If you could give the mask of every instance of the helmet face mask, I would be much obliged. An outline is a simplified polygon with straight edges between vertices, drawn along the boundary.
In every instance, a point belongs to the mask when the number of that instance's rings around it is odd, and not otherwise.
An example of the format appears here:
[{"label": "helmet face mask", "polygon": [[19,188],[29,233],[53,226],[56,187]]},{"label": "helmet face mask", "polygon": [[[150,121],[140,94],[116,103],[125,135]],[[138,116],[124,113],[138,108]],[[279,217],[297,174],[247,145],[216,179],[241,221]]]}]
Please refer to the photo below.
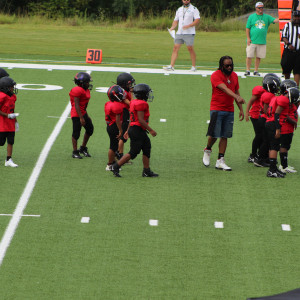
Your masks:
[{"label": "helmet face mask", "polygon": [[16,83],[12,78],[8,77],[3,77],[1,78],[0,79],[0,91],[10,96],[11,96],[18,93],[18,89],[16,87]]},{"label": "helmet face mask", "polygon": [[152,102],[154,98],[153,93],[149,85],[145,84],[139,84],[134,86],[133,91],[134,94],[137,99],[147,101]]},{"label": "helmet face mask", "polygon": [[297,87],[297,83],[293,80],[289,79],[285,79],[287,80],[282,81],[280,85],[280,92],[282,95],[286,93],[288,91],[286,90],[293,87]]},{"label": "helmet face mask", "polygon": [[107,92],[108,98],[113,102],[117,101],[118,102],[122,102],[125,98],[125,92],[123,88],[122,88],[118,85],[114,85],[110,87]]},{"label": "helmet face mask", "polygon": [[122,73],[118,75],[117,80],[117,85],[118,85],[126,91],[128,92],[132,90],[135,85],[135,80],[131,74],[127,73]]},{"label": "helmet face mask", "polygon": [[78,72],[74,78],[74,80],[75,84],[81,87],[86,90],[88,89],[92,91],[93,85],[89,83],[92,82],[91,76],[87,73],[83,72]]}]

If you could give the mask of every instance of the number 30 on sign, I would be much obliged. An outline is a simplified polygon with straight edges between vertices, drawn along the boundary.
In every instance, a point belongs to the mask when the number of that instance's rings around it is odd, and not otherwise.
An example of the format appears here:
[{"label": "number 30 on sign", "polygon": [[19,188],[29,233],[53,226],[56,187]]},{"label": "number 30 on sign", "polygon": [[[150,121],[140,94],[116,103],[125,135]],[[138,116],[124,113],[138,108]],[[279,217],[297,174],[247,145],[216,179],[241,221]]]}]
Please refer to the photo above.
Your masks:
[{"label": "number 30 on sign", "polygon": [[102,50],[100,49],[87,49],[86,59],[86,63],[90,63],[95,64],[99,63],[99,65],[102,61]]}]

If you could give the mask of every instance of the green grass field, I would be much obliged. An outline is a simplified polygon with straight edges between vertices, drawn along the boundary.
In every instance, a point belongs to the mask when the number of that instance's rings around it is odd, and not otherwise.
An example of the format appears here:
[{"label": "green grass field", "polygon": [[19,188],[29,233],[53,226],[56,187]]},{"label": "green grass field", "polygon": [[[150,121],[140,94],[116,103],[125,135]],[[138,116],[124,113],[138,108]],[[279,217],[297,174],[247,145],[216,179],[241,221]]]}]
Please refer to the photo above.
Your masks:
[{"label": "green grass field", "polygon": [[[279,293],[299,287],[299,239],[300,229],[298,197],[299,174],[288,174],[283,180],[266,178],[266,169],[257,168],[247,162],[253,135],[252,123],[235,121],[233,138],[229,142],[225,160],[234,169],[230,173],[213,169],[218,147],[213,150],[211,167],[205,168],[202,164],[203,149],[206,144],[206,134],[211,92],[210,77],[137,73],[132,73],[137,83],[148,83],[154,90],[155,99],[150,105],[150,124],[159,134],[152,141],[151,168],[160,174],[159,178],[142,178],[141,156],[137,157],[132,165],[122,167],[122,178],[114,178],[111,172],[105,171],[109,141],[104,120],[104,104],[107,100],[107,94],[96,92],[96,88],[109,86],[116,81],[117,72],[92,72],[94,88],[88,110],[96,129],[88,145],[92,157],[79,160],[71,159],[71,119],[67,119],[51,150],[24,211],[24,215],[40,215],[40,217],[22,217],[0,268],[1,299],[163,299],[238,300]],[[1,191],[0,214],[13,214],[42,149],[69,101],[68,93],[73,86],[74,71],[15,69],[7,70],[18,83],[61,85],[63,89],[55,91],[20,90],[15,112],[19,112],[20,132],[16,133],[13,157],[19,168],[4,168],[6,149],[1,146],[0,157]],[[0,46],[1,62],[32,59],[50,59],[58,62],[73,59],[84,65],[86,48],[102,48],[101,42],[90,45],[85,40],[88,33],[77,32],[85,41],[77,47],[82,52],[75,54],[74,49],[61,45],[55,53],[55,40],[49,47],[49,38],[39,42],[41,50],[29,46],[35,39],[26,40],[25,34],[17,33],[18,38]],[[126,52],[121,44],[106,43],[104,63],[167,64],[171,48],[170,41],[166,40],[162,50],[155,41],[149,60],[136,45],[137,40],[126,35]],[[222,40],[219,34],[217,39],[223,48],[212,46],[208,56],[208,42],[204,45],[198,39],[199,61],[210,68],[215,68],[221,53],[241,53],[236,63],[242,68],[244,47],[232,47],[241,40],[236,38],[227,49],[228,39]],[[250,99],[252,87],[261,84],[261,78],[240,78],[240,93],[246,100]],[[299,138],[296,130],[288,162],[300,171]],[[271,47],[270,55],[263,66],[272,70],[280,67]],[[0,215],[0,240],[12,217]],[[159,33],[151,32],[143,42],[149,44]],[[182,64],[189,68],[188,59],[184,57],[186,51],[182,48]],[[292,231],[282,231],[281,224],[290,224]],[[214,228],[214,222],[224,222],[224,229]],[[81,224],[81,217],[90,217],[90,224]],[[149,226],[149,219],[159,220],[158,226]],[[135,57],[129,57],[130,47]],[[166,38],[160,33],[159,42]],[[73,45],[71,37],[66,43]],[[62,33],[50,33],[61,37]],[[202,51],[207,54],[200,59]],[[25,43],[21,50],[21,40]],[[242,34],[230,33],[234,36]]]}]

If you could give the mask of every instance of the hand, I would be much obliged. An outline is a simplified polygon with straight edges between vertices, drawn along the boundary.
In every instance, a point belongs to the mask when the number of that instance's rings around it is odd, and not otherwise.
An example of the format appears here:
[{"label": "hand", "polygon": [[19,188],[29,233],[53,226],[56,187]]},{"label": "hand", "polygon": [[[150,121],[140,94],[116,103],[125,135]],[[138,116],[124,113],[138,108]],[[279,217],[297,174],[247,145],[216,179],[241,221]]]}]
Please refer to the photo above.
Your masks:
[{"label": "hand", "polygon": [[239,95],[236,99],[237,102],[241,104],[245,104],[246,103],[244,99],[240,96]]},{"label": "hand", "polygon": [[84,126],[86,125],[85,119],[82,117],[81,116],[80,121],[81,125]]},{"label": "hand", "polygon": [[247,46],[250,46],[251,42],[251,39],[247,39]]},{"label": "hand", "polygon": [[19,123],[17,122],[15,122],[15,131],[18,132],[19,130]]},{"label": "hand", "polygon": [[122,132],[123,134],[122,130],[120,130],[118,135],[117,136],[118,141],[122,136]]},{"label": "hand", "polygon": [[249,112],[246,112],[245,117],[246,122],[249,122]]},{"label": "hand", "polygon": [[275,138],[278,139],[280,138],[280,129],[276,129]]},{"label": "hand", "polygon": [[152,130],[149,131],[149,132],[154,138],[157,134],[156,131],[152,129]]},{"label": "hand", "polygon": [[15,119],[18,115],[19,117],[19,113],[11,113],[10,115],[9,113],[7,117],[10,119]]},{"label": "hand", "polygon": [[183,25],[183,30],[185,30],[189,28],[190,26],[189,25],[185,25],[184,27]]},{"label": "hand", "polygon": [[123,136],[124,138],[124,139],[128,140],[129,137],[128,132],[129,131],[126,131]]},{"label": "hand", "polygon": [[239,113],[239,121],[242,121],[244,118],[244,113],[242,109]]}]

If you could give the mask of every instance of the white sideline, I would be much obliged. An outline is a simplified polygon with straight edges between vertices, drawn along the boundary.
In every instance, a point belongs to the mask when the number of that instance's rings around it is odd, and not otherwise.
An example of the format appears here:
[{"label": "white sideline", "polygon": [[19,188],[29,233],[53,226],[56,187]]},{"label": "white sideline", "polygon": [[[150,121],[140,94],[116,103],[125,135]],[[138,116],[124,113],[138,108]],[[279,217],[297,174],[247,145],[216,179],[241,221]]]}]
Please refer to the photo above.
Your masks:
[{"label": "white sideline", "polygon": [[49,153],[67,118],[69,114],[71,106],[69,102],[65,109],[41,152],[36,164],[34,168],[23,192],[20,198],[15,210],[9,223],[7,227],[0,243],[0,266],[1,266],[7,250],[10,244],[15,233],[19,223],[23,215],[23,211],[24,211],[27,205],[32,192],[35,186],[37,180]]}]

